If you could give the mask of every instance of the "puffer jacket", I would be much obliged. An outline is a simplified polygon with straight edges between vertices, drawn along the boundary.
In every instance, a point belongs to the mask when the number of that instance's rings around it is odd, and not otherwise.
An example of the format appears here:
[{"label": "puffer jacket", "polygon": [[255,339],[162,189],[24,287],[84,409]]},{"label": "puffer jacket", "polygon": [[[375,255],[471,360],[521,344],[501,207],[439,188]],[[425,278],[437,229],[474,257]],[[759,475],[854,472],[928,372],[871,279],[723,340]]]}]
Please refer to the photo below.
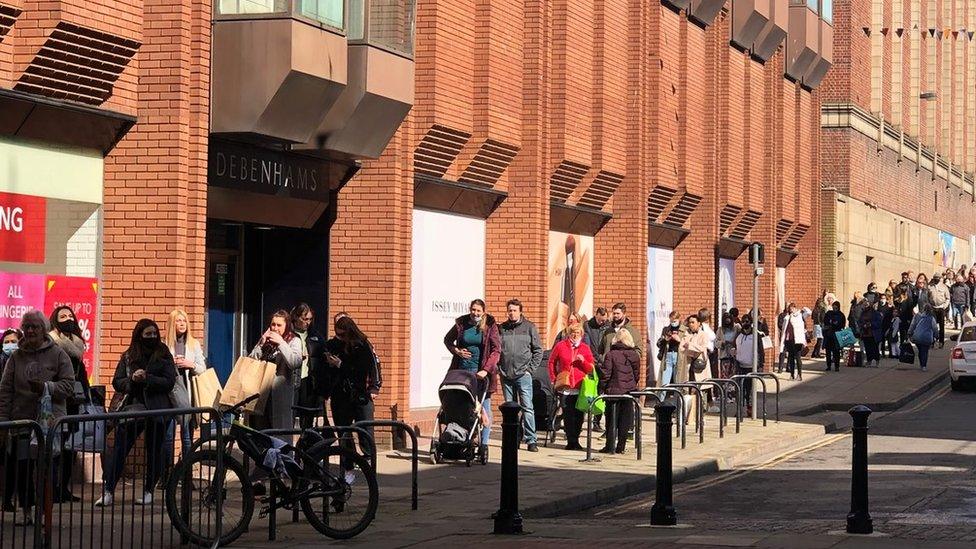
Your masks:
[{"label": "puffer jacket", "polygon": [[606,354],[603,361],[598,367],[604,394],[619,395],[624,395],[637,390],[641,361],[640,356],[634,348],[618,342],[612,345],[610,349]]},{"label": "puffer jacket", "polygon": [[0,383],[0,421],[21,420],[37,420],[39,400],[42,394],[35,391],[30,384],[32,372],[35,381],[45,382],[52,398],[53,415],[55,419],[66,415],[66,401],[73,397],[74,377],[72,363],[68,355],[45,334],[45,340],[37,350],[28,350],[21,347],[10,356],[6,363]]},{"label": "puffer jacket", "polygon": [[964,282],[955,282],[950,290],[950,300],[952,305],[959,306],[968,306],[971,302],[970,287]]}]

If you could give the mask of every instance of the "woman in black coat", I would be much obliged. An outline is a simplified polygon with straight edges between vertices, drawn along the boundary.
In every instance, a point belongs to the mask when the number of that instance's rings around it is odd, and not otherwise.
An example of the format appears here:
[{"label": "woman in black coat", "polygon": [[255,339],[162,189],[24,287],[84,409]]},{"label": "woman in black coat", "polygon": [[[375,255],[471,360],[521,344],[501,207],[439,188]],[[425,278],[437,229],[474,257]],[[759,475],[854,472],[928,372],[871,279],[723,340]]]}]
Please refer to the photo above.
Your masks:
[{"label": "woman in black coat", "polygon": [[[334,327],[335,339],[330,342],[326,361],[333,370],[331,374],[332,384],[330,403],[333,421],[338,426],[347,426],[359,421],[370,421],[374,419],[373,396],[378,393],[381,385],[378,360],[368,339],[351,317],[346,316],[337,320]],[[350,437],[346,436],[341,444],[353,450],[353,443]],[[353,467],[352,462],[342,464],[349,477]],[[360,445],[367,456],[371,451],[361,439]],[[365,427],[366,431],[372,436],[372,427]]]},{"label": "woman in black coat", "polygon": [[[637,389],[641,366],[640,356],[636,350],[632,335],[628,330],[620,329],[614,337],[610,349],[606,354],[602,363],[598,365],[601,378],[602,393],[610,395],[626,395]],[[599,452],[609,454],[621,454],[625,452],[628,434],[633,426],[634,410],[632,400],[612,400],[607,402],[606,446]]]},{"label": "woman in black coat", "polygon": [[[177,374],[174,360],[166,345],[161,342],[158,325],[150,319],[141,319],[133,331],[130,345],[119,361],[113,380],[113,387],[123,398],[120,411],[159,410],[172,408],[170,394],[175,384]],[[152,504],[154,488],[163,470],[163,444],[168,424],[174,418],[164,416],[124,422],[117,427],[114,448],[104,455],[103,497],[96,501],[95,506],[109,506],[113,504],[113,493],[122,473],[125,459],[141,433],[145,431],[146,467],[143,498],[135,500],[136,505]]]}]

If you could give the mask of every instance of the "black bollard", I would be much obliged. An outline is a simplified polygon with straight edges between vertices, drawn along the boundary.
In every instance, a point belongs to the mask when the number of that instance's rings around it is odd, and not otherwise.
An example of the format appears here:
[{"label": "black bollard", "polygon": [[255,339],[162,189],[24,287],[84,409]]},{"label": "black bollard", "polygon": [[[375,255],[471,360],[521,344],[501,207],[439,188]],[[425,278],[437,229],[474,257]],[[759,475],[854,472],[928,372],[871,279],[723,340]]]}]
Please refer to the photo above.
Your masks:
[{"label": "black bollard", "polygon": [[503,416],[502,429],[501,485],[500,490],[500,507],[494,515],[494,534],[514,535],[523,533],[523,526],[522,517],[518,509],[518,458],[519,434],[521,406],[514,402],[506,402],[501,405],[501,411]]},{"label": "black bollard", "polygon": [[670,431],[672,427],[672,417],[676,409],[675,405],[668,403],[662,403],[655,406],[656,426],[657,456],[656,487],[655,502],[651,509],[651,525],[660,526],[672,526],[677,524],[676,512],[673,505],[672,441],[670,435]]},{"label": "black bollard", "polygon": [[847,533],[854,534],[871,534],[873,530],[872,520],[869,513],[868,494],[868,446],[867,435],[868,429],[867,422],[872,410],[863,405],[853,407],[849,412],[853,420],[852,432],[853,438],[851,510],[847,517]]}]

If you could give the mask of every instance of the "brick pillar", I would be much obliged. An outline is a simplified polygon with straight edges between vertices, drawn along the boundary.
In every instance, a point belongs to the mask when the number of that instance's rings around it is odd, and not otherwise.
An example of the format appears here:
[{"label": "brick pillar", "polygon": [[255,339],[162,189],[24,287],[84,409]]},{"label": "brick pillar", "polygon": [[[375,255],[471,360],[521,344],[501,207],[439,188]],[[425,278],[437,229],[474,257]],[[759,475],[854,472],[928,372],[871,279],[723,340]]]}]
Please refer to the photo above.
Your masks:
[{"label": "brick pillar", "polygon": [[413,193],[413,116],[408,116],[379,159],[365,162],[361,171],[339,192],[337,202],[337,221],[331,229],[329,299],[330,311],[347,311],[368,335],[383,363],[383,390],[376,399],[376,418],[408,420],[410,345],[410,295]]},{"label": "brick pillar", "polygon": [[186,308],[194,335],[202,339],[204,298],[210,43],[211,2],[149,0],[145,1],[143,43],[139,53],[138,123],[106,159],[105,168],[101,370],[96,374],[99,382],[109,382],[120,354],[128,346],[134,324],[141,317],[151,317],[163,327],[168,314],[175,307]]}]

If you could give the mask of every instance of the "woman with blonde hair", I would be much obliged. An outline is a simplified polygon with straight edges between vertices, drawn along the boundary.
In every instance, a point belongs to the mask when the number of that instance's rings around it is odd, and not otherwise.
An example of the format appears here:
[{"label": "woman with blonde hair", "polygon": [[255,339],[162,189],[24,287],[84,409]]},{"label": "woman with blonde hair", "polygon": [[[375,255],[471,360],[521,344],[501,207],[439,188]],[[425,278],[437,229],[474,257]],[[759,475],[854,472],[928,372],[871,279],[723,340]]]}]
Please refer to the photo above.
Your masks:
[{"label": "woman with blonde hair", "polygon": [[[604,386],[603,393],[611,395],[626,395],[637,389],[641,367],[641,359],[635,348],[635,343],[629,330],[618,330],[612,340],[612,344],[599,367],[601,382]],[[610,400],[606,407],[606,445],[600,452],[610,454],[621,454],[625,452],[628,433],[633,428],[634,410],[631,401],[621,400]]]},{"label": "woman with blonde hair", "polygon": [[[570,337],[570,329],[574,326],[584,326],[588,319],[583,315],[576,313],[571,313],[567,320],[567,326],[557,334],[554,345],[565,339]],[[589,335],[584,328],[583,341],[593,350],[594,343],[590,340]]]},{"label": "woman with blonde hair", "polygon": [[[192,407],[191,388],[192,390],[191,376],[203,374],[207,369],[202,345],[192,336],[188,315],[183,309],[174,309],[168,316],[165,334],[165,343],[174,359],[177,372],[176,380],[170,395],[172,406],[178,408]],[[194,426],[192,422],[193,417],[188,415],[180,418],[181,444],[181,452],[185,453],[191,446]],[[175,438],[175,422],[169,422],[165,440],[166,464],[172,464]]]}]

